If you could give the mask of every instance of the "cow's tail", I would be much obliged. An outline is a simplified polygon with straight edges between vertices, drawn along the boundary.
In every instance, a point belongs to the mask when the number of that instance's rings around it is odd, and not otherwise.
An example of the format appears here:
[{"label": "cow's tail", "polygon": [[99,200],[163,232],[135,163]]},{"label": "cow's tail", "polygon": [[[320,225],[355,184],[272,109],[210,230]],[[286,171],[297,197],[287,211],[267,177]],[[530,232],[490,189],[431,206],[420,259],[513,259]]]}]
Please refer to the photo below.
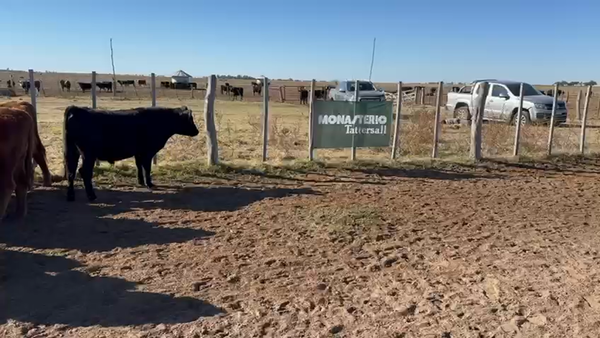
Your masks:
[{"label": "cow's tail", "polygon": [[65,109],[64,115],[63,126],[63,179],[66,180],[68,175],[68,155],[69,148],[72,146],[68,143],[73,141],[68,139],[67,128],[67,124],[69,115],[71,111],[71,109],[75,106],[70,106]]},{"label": "cow's tail", "polygon": [[27,178],[27,190],[32,190],[34,186],[34,168],[33,159],[34,149],[36,149],[36,140],[37,130],[35,121],[31,118],[32,123],[31,127],[29,131],[27,147],[25,160],[24,164],[24,168],[25,174]]}]

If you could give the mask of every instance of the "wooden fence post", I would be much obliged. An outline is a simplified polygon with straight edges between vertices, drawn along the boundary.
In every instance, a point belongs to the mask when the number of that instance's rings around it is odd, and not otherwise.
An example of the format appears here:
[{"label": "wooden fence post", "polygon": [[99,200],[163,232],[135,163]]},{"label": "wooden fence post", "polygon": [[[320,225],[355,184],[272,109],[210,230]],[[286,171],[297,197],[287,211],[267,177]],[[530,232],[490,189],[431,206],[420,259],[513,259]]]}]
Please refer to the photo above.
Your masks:
[{"label": "wooden fence post", "polygon": [[414,94],[415,92],[414,103],[415,105],[418,104],[420,89],[417,85],[415,88],[414,86]]},{"label": "wooden fence post", "polygon": [[150,106],[155,107],[156,107],[156,77],[155,73],[151,73],[151,88],[152,102],[151,100],[152,105]]},{"label": "wooden fence post", "polygon": [[280,86],[279,89],[280,102],[281,101],[283,103],[285,102],[284,95],[284,86]]},{"label": "wooden fence post", "polygon": [[559,86],[557,81],[554,87],[554,93],[552,110],[550,123],[550,127],[547,146],[547,155],[551,157],[552,151],[552,146],[553,138],[555,123],[555,116],[557,107],[558,95]]},{"label": "wooden fence post", "polygon": [[216,75],[210,75],[208,80],[205,99],[204,111],[205,127],[207,142],[207,161],[208,165],[215,165],[219,163],[218,150],[218,144],[217,133],[215,124],[214,105],[216,92],[217,80]]},{"label": "wooden fence post", "polygon": [[269,91],[269,87],[268,78],[264,76],[264,81],[263,104],[263,124],[262,133],[263,141],[262,158],[263,162],[267,160],[268,138],[269,131],[268,118]]},{"label": "wooden fence post", "polygon": [[391,160],[396,159],[397,151],[398,153],[399,143],[400,121],[401,117],[402,95],[402,82],[400,81],[397,86],[396,110],[396,118],[395,122],[393,138]]},{"label": "wooden fence post", "polygon": [[513,152],[513,156],[518,156],[519,150],[520,135],[521,129],[521,125],[522,113],[524,93],[524,84],[522,83],[520,84],[519,97],[519,105],[517,113],[517,115],[515,118],[516,127],[515,131],[515,135]]},{"label": "wooden fence post", "polygon": [[590,98],[592,93],[592,85],[589,85],[587,89],[584,106],[583,115],[581,122],[581,127],[580,148],[580,152],[582,155],[584,154],[585,146],[586,128],[588,111]]},{"label": "wooden fence post", "polygon": [[[356,114],[357,108],[359,101],[359,81],[357,80],[356,79],[355,84],[354,100],[353,115],[353,121]],[[352,133],[351,142],[351,159],[353,162],[356,158],[355,134],[355,133]],[[356,131],[356,125],[353,125],[354,129],[354,132]]]},{"label": "wooden fence post", "polygon": [[577,117],[578,121],[581,121],[581,109],[580,104],[581,100],[582,92],[580,89],[578,92],[576,104]]},{"label": "wooden fence post", "polygon": [[93,109],[97,109],[97,94],[96,87],[97,79],[97,75],[96,71],[93,71],[92,74],[91,89],[92,107]]},{"label": "wooden fence post", "polygon": [[425,98],[426,92],[425,87],[421,87],[420,90],[420,105],[425,105]]},{"label": "wooden fence post", "polygon": [[[151,73],[151,105],[152,107],[156,107],[156,78],[155,73]],[[158,152],[153,158],[153,163],[155,166],[158,162]]]},{"label": "wooden fence post", "polygon": [[432,158],[438,158],[438,145],[439,137],[441,126],[441,100],[443,88],[443,82],[439,82],[437,92],[436,101],[434,127],[434,141],[432,153]]},{"label": "wooden fence post", "polygon": [[473,103],[473,112],[471,124],[470,156],[470,158],[477,161],[481,159],[481,150],[483,115],[485,109],[485,105],[487,98],[489,90],[489,82],[481,82],[478,89],[478,94]]},{"label": "wooden fence post", "polygon": [[310,90],[309,111],[309,143],[309,159],[311,162],[314,158],[313,148],[314,138],[314,126],[313,128],[314,120],[314,103],[315,97],[314,93],[315,83],[315,79],[311,80]]},{"label": "wooden fence post", "polygon": [[283,85],[283,102],[285,102],[287,100],[286,95],[286,85]]},{"label": "wooden fence post", "polygon": [[34,122],[37,127],[37,104],[36,95],[37,97],[36,90],[34,75],[34,69],[30,69],[28,70],[29,74],[29,86],[30,84],[29,91],[32,106],[34,107],[34,114],[33,119],[34,117]]}]

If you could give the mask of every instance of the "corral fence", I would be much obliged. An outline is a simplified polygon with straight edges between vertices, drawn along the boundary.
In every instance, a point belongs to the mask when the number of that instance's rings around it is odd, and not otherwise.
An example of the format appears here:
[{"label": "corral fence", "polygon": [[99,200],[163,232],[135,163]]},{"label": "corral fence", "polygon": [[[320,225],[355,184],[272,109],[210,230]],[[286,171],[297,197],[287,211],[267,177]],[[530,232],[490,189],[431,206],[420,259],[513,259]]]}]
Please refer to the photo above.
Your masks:
[{"label": "corral fence", "polygon": [[[476,160],[486,157],[507,154],[519,157],[523,147],[536,147],[548,156],[557,153],[556,146],[564,150],[563,141],[555,142],[557,131],[565,128],[555,128],[554,119],[558,101],[558,84],[554,88],[551,119],[547,127],[540,126],[532,127],[518,123],[503,126],[500,131],[486,127],[482,121],[489,89],[487,82],[480,86],[477,98],[472,104],[472,119],[460,121],[453,117],[453,112],[443,112],[447,93],[455,90],[440,81],[429,96],[426,89],[415,87],[407,90],[400,81],[394,93],[387,93],[387,102],[333,102],[315,99],[315,91],[319,87],[313,79],[307,87],[309,93],[307,109],[308,117],[306,148],[309,160],[318,159],[319,151],[348,149],[347,157],[353,160],[358,159],[356,148],[372,148],[392,159],[402,155],[417,137],[422,144],[428,144],[430,157],[437,158],[462,154]],[[220,85],[216,76],[212,75],[207,78],[207,83],[190,90],[188,99],[204,99],[204,126],[206,137],[206,154],[208,164],[217,164],[220,160],[219,151],[218,118],[215,114],[215,101],[220,95]],[[269,79],[262,78],[264,86],[260,97],[254,96],[256,102],[261,102],[261,117],[259,123],[261,157],[263,161],[269,160],[270,126],[274,121],[271,117],[271,95],[286,95],[287,91],[298,93],[299,86],[283,90],[279,87],[271,88]],[[578,153],[585,154],[587,132],[593,126],[588,123],[592,116],[592,86],[578,97],[580,112],[569,122],[579,122],[566,126],[570,130],[563,139],[576,139]],[[150,106],[157,106],[160,90],[158,77],[152,73],[146,87],[126,90],[135,93],[137,98],[148,99]],[[92,107],[97,108],[99,98],[114,95],[110,92],[99,90],[98,86],[93,85],[88,92],[80,94],[91,98]],[[48,88],[42,86],[38,92],[35,86],[30,86],[29,95],[32,103],[35,107],[38,96],[50,96]],[[96,84],[103,80],[93,71],[90,75],[90,84]],[[522,101],[514,119],[519,122],[524,113]],[[35,72],[29,69],[28,77],[29,83],[36,83]],[[433,106],[431,110],[421,108],[429,104]],[[167,89],[184,93],[188,90]],[[276,110],[284,106],[275,106]]]}]

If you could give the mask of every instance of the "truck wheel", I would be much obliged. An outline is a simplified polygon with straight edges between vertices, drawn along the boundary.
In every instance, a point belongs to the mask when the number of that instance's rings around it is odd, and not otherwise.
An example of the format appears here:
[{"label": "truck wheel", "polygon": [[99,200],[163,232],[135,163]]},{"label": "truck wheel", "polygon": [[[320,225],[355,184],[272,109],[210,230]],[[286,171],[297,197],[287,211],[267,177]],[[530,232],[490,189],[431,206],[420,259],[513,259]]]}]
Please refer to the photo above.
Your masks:
[{"label": "truck wheel", "polygon": [[463,120],[470,120],[471,118],[470,111],[469,113],[469,109],[467,106],[463,106],[456,109],[455,109],[454,113],[454,117]]},{"label": "truck wheel", "polygon": [[[522,110],[522,113],[520,121],[521,126],[528,124],[531,124],[531,120],[529,114],[530,113],[526,110]],[[512,123],[513,121],[515,125],[518,123],[517,118],[518,113],[515,113],[513,114]]]}]

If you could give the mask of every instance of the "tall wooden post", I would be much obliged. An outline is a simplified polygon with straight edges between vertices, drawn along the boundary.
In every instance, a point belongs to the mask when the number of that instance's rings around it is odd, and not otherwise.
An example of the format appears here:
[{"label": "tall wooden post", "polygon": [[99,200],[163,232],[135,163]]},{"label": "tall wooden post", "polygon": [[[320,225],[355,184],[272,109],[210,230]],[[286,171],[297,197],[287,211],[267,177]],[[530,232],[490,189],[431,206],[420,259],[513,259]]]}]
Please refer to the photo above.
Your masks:
[{"label": "tall wooden post", "polygon": [[443,82],[439,82],[437,91],[436,102],[435,113],[434,138],[433,143],[432,158],[438,158],[438,147],[439,137],[441,126],[441,100],[443,88]]},{"label": "tall wooden post", "polygon": [[581,122],[581,126],[580,147],[580,152],[583,156],[585,148],[586,128],[588,112],[590,98],[592,93],[592,85],[589,85],[587,89],[584,106],[583,115]]},{"label": "tall wooden post", "polygon": [[402,95],[402,82],[400,81],[397,86],[396,110],[396,118],[394,127],[394,131],[392,147],[392,151],[391,158],[392,160],[396,158],[399,146],[399,138],[401,117]]},{"label": "tall wooden post", "polygon": [[555,123],[555,116],[557,107],[558,95],[559,86],[557,81],[554,87],[554,93],[553,100],[552,113],[550,121],[550,126],[548,138],[547,149],[547,156],[551,156],[552,152],[553,138]]},{"label": "tall wooden post", "polygon": [[[353,121],[356,114],[357,108],[359,101],[359,82],[357,79],[355,82],[355,86],[353,113]],[[353,162],[356,158],[356,157],[355,134],[357,125],[353,125],[352,141],[351,146],[351,159]]]},{"label": "tall wooden post", "polygon": [[[152,107],[156,107],[156,78],[155,73],[151,73],[151,105]],[[155,164],[155,166],[158,162],[158,152],[153,158],[153,164]]]},{"label": "tall wooden post", "polygon": [[30,83],[29,92],[32,106],[34,107],[34,121],[37,127],[37,95],[36,91],[37,91],[35,84],[34,74],[34,70],[33,69],[29,69],[29,85]]},{"label": "tall wooden post", "polygon": [[151,104],[152,107],[156,107],[157,103],[156,98],[156,77],[155,73],[151,73],[151,91],[152,99]]},{"label": "tall wooden post", "polygon": [[578,90],[578,92],[576,104],[577,117],[578,121],[581,121],[581,109],[580,104],[581,106],[581,101],[582,91],[580,90]]},{"label": "tall wooden post", "polygon": [[263,124],[262,133],[263,141],[262,158],[263,162],[267,160],[268,138],[269,130],[268,119],[269,91],[269,87],[268,78],[264,76],[263,106]]},{"label": "tall wooden post", "polygon": [[309,143],[309,159],[311,162],[314,158],[314,125],[313,127],[314,121],[314,103],[315,97],[314,93],[315,83],[315,79],[313,79],[310,86],[309,107]]},{"label": "tall wooden post", "polygon": [[97,74],[94,70],[92,73],[91,89],[92,107],[93,109],[97,109],[97,89],[96,85],[97,81]]},{"label": "tall wooden post", "polygon": [[485,105],[487,98],[489,90],[489,82],[483,82],[479,84],[476,98],[473,101],[473,109],[471,125],[470,155],[470,158],[477,161],[481,159],[481,150],[483,115],[485,109]]},{"label": "tall wooden post", "polygon": [[513,156],[518,156],[519,150],[520,137],[521,127],[522,112],[524,95],[524,84],[522,83],[520,84],[519,99],[519,105],[517,115],[515,118],[516,120],[515,138],[514,141]]},{"label": "tall wooden post", "polygon": [[207,143],[207,161],[208,165],[215,165],[219,163],[218,150],[218,143],[214,112],[214,106],[217,83],[216,75],[210,75],[208,80],[206,92],[204,110],[205,128]]}]

